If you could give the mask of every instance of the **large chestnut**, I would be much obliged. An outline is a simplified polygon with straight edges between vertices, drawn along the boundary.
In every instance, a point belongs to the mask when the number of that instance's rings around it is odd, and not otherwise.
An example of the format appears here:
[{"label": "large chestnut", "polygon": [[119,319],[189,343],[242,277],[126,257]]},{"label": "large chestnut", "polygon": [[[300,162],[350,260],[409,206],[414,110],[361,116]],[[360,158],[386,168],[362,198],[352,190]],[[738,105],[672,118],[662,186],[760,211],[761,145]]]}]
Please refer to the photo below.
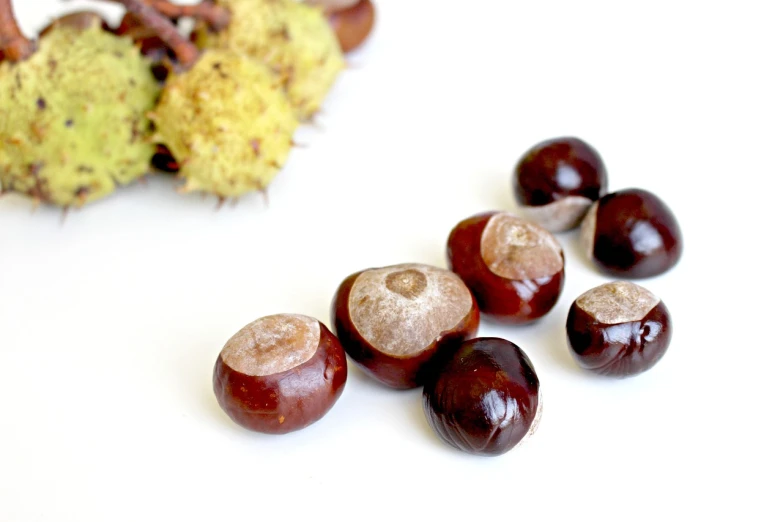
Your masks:
[{"label": "large chestnut", "polygon": [[540,419],[542,408],[539,379],[530,360],[518,346],[506,340],[498,338],[476,338],[463,343],[451,359],[446,363],[437,377],[424,386],[423,395],[424,410],[429,424],[443,441],[463,451],[479,455],[494,456],[507,452],[533,433]]},{"label": "large chestnut", "polygon": [[574,137],[564,137],[549,140],[539,143],[526,152],[516,165],[513,178],[513,188],[516,199],[523,208],[527,217],[553,232],[565,231],[578,226],[591,204],[607,192],[607,173],[602,159],[594,148],[582,140]]},{"label": "large chestnut", "polygon": [[566,327],[570,351],[579,365],[583,368],[605,375],[624,377],[638,374],[650,369],[663,357],[670,343],[672,334],[672,324],[669,312],[663,302],[647,289],[628,281],[618,281],[605,284],[589,290],[576,299],[569,311]]},{"label": "large chestnut", "polygon": [[682,254],[683,240],[679,225],[671,209],[655,194],[641,189],[626,189],[604,196],[590,208],[582,224],[581,235],[583,245],[588,255],[602,271],[618,277],[644,278],[658,275],[667,271],[677,264]]},{"label": "large chestnut", "polygon": [[330,410],[342,393],[347,377],[346,357],[338,339],[318,320],[303,315],[281,314],[261,318],[245,326],[226,343],[215,363],[213,378],[214,392],[221,407],[236,423],[251,430],[273,434],[288,433],[308,426],[320,419]]},{"label": "large chestnut", "polygon": [[563,288],[565,276],[564,267],[565,262],[561,246],[552,234],[537,224],[505,212],[488,212],[473,216],[460,222],[452,231],[448,239],[447,254],[450,268],[462,278],[473,293],[482,313],[498,322],[512,324],[521,324],[540,318],[551,310],[558,300]]},{"label": "large chestnut", "polygon": [[411,263],[364,270],[351,275],[342,282],[333,299],[332,316],[334,329],[346,352],[369,376],[393,388],[408,389],[422,385],[437,368],[441,360],[454,351],[461,341],[475,336],[479,323],[479,312],[472,294],[459,277],[450,271],[428,265]]}]

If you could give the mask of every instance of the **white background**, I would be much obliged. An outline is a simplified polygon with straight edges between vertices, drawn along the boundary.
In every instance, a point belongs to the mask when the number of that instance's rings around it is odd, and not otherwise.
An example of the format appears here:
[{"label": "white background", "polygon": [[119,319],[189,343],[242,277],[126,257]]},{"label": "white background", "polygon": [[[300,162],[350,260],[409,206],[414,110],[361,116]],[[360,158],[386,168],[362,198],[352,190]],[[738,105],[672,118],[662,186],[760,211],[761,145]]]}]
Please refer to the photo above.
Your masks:
[{"label": "white background", "polygon": [[[781,412],[780,221],[783,101],[781,8],[780,1],[485,1],[378,0],[379,22],[371,43],[353,57],[318,119],[321,129],[303,129],[297,139],[303,143],[271,187],[269,208],[255,195],[215,212],[215,200],[178,195],[170,178],[156,177],[66,217],[13,195],[0,199],[0,522],[75,521],[354,520],[714,520],[780,520]],[[512,328],[482,326],[480,334],[502,336],[519,344],[531,358],[542,382],[547,404],[539,431],[527,444],[499,458],[472,457],[443,445],[425,423],[419,390],[399,392],[377,386],[352,366],[343,396],[322,422],[286,437],[255,434],[234,425],[219,408],[211,391],[211,368],[225,340],[256,317],[279,312],[307,313],[328,324],[331,297],[344,276],[363,268],[413,261],[445,266],[445,241],[452,226],[470,214],[491,209],[514,210],[510,173],[518,157],[537,141],[566,134],[579,136],[599,149],[608,167],[611,189],[640,186],[658,193],[680,217],[686,252],[676,270],[642,283],[663,298],[673,314],[675,331],[669,352],[654,370],[632,379],[612,380],[580,372],[566,349],[564,323],[569,305],[578,294],[607,280],[586,263],[573,233],[559,235],[567,254],[567,283],[559,305],[537,325]],[[89,5],[117,17],[119,10],[99,2],[15,1],[24,30],[32,34],[53,14]]]}]

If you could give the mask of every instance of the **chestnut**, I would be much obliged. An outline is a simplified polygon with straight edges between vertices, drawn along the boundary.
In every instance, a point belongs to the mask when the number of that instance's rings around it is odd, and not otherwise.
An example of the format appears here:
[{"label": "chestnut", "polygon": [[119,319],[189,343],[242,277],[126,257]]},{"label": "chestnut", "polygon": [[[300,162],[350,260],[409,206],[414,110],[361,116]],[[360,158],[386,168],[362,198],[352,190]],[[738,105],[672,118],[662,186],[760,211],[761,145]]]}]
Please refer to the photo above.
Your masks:
[{"label": "chestnut", "polygon": [[505,453],[533,434],[540,420],[542,405],[539,380],[532,364],[524,352],[516,345],[504,339],[496,338],[477,338],[464,342],[449,361],[444,366],[438,376],[424,386],[423,393],[424,410],[429,424],[443,441],[460,450],[477,455],[496,456]]},{"label": "chestnut", "polygon": [[606,375],[624,377],[638,374],[650,369],[663,357],[670,343],[672,332],[672,324],[669,312],[663,302],[647,289],[628,281],[616,281],[599,286],[586,292],[576,299],[569,311],[566,326],[569,348],[576,361],[582,368]]},{"label": "chestnut", "polygon": [[339,286],[332,303],[332,317],[334,329],[346,352],[364,372],[385,385],[399,389],[410,389],[422,385],[437,368],[443,358],[452,352],[461,341],[475,336],[479,323],[479,312],[473,295],[458,276],[447,270],[423,264],[409,263],[364,270],[350,275]]},{"label": "chestnut", "polygon": [[279,314],[260,318],[244,327],[228,340],[217,359],[213,375],[213,388],[219,404],[232,420],[250,430],[272,434],[282,434],[305,428],[320,419],[330,410],[342,393],[347,379],[347,367],[345,353],[338,340],[324,325],[314,318],[293,314]]},{"label": "chestnut", "polygon": [[565,261],[560,244],[551,233],[534,223],[505,212],[488,212],[473,216],[462,221],[452,230],[448,240],[447,253],[450,268],[459,275],[474,294],[481,312],[497,322],[511,324],[521,324],[540,318],[551,310],[558,300],[563,288],[565,276],[564,267]]},{"label": "chestnut", "polygon": [[336,10],[330,10],[328,14],[329,21],[337,37],[343,52],[348,53],[361,46],[371,33],[375,22],[375,8],[373,3],[369,0],[360,0],[352,5]]},{"label": "chestnut", "polygon": [[591,204],[607,193],[607,173],[602,159],[594,148],[579,138],[571,137],[562,137],[541,142],[526,152],[516,165],[513,177],[514,193],[518,203],[524,208],[526,216],[552,232],[559,232],[572,229],[578,226]]},{"label": "chestnut", "polygon": [[591,207],[582,224],[581,239],[588,256],[606,273],[625,278],[644,278],[658,275],[665,272],[678,263],[682,253],[683,241],[678,222],[669,207],[656,195],[646,190],[632,188],[605,195]]}]

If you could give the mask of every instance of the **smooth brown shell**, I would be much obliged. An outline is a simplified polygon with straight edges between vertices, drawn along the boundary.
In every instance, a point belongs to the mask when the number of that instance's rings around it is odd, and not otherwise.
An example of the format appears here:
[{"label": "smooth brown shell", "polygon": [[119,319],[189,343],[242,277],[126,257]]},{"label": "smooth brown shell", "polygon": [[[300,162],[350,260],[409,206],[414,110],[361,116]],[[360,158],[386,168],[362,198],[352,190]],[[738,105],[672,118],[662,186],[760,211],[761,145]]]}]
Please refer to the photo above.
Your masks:
[{"label": "smooth brown shell", "polygon": [[261,376],[252,376],[241,373],[228,366],[219,354],[213,371],[213,389],[221,408],[238,424],[250,430],[272,434],[282,434],[305,428],[322,418],[333,406],[341,395],[347,379],[347,365],[345,353],[339,341],[320,321],[320,338],[317,350],[309,360],[287,371]]},{"label": "smooth brown shell", "polygon": [[497,275],[487,265],[481,255],[482,236],[489,220],[499,212],[486,212],[463,220],[452,231],[449,237],[447,247],[447,256],[450,268],[460,276],[473,293],[480,309],[486,316],[500,323],[513,324],[527,323],[543,316],[555,306],[561,294],[565,279],[565,260],[561,253],[563,268],[552,276],[521,280],[511,279]]},{"label": "smooth brown shell", "polygon": [[636,320],[630,320],[609,324],[603,323],[580,307],[578,298],[571,306],[567,319],[566,328],[569,348],[571,353],[580,367],[604,375],[625,377],[639,374],[648,370],[658,363],[668,349],[672,335],[672,324],[670,314],[664,303],[660,301],[645,314]]},{"label": "smooth brown shell", "polygon": [[671,209],[655,194],[641,189],[627,189],[603,196],[588,213],[594,215],[584,220],[582,234],[589,256],[603,272],[616,276],[630,278],[646,278],[662,274],[676,265],[682,256],[683,240],[679,225]]},{"label": "smooth brown shell", "polygon": [[564,137],[549,140],[539,143],[525,153],[516,165],[513,178],[514,194],[519,204],[525,206],[541,206],[569,196],[580,196],[595,201],[607,192],[607,172],[602,159],[594,148],[582,140],[574,137]]},{"label": "smooth brown shell", "polygon": [[462,341],[474,337],[478,330],[480,316],[476,301],[471,294],[471,304],[468,314],[453,328],[443,332],[418,354],[405,357],[398,357],[382,352],[360,334],[350,317],[349,300],[352,288],[358,277],[367,270],[363,270],[347,277],[340,285],[333,299],[331,308],[333,326],[336,334],[350,358],[368,375],[380,382],[395,389],[408,389],[420,386],[436,372],[444,357],[448,357]]},{"label": "smooth brown shell", "polygon": [[477,455],[494,456],[503,454],[512,449],[534,430],[540,415],[540,383],[532,364],[524,352],[516,345],[504,339],[496,338],[476,338],[463,343],[435,379],[425,385],[423,391],[423,403],[426,416],[431,427],[443,441],[463,451]]}]

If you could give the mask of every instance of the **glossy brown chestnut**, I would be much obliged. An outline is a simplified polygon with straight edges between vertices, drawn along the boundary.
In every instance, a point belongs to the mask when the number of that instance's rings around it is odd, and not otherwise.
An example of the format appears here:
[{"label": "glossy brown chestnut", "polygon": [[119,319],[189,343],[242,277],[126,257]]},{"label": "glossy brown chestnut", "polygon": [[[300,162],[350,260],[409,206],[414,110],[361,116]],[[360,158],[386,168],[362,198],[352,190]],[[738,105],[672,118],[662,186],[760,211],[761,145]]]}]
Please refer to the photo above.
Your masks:
[{"label": "glossy brown chestnut", "polygon": [[329,20],[336,34],[343,52],[349,52],[359,47],[368,37],[372,31],[375,21],[375,8],[373,3],[369,0],[361,0],[350,7],[333,11],[329,13]]},{"label": "glossy brown chestnut", "polygon": [[447,253],[450,269],[460,276],[473,293],[483,314],[498,322],[512,324],[521,324],[540,318],[551,310],[558,300],[563,288],[565,277],[563,252],[557,240],[551,233],[534,223],[505,212],[488,212],[473,216],[459,223],[452,231],[448,240]]},{"label": "glossy brown chestnut", "polygon": [[380,382],[393,388],[408,389],[422,385],[437,369],[442,360],[454,351],[461,341],[475,336],[479,323],[479,313],[476,302],[469,290],[458,276],[446,270],[422,264],[401,264],[380,268],[374,268],[355,273],[342,282],[332,302],[332,318],[335,331],[347,354],[369,375]]},{"label": "glossy brown chestnut", "polygon": [[533,433],[539,422],[542,409],[539,379],[530,360],[518,346],[506,340],[498,338],[477,338],[465,342],[444,366],[438,377],[424,386],[423,395],[424,410],[429,424],[443,441],[463,451],[477,455],[496,456],[507,452]]},{"label": "glossy brown chestnut", "polygon": [[215,364],[213,376],[213,389],[221,408],[238,424],[250,430],[273,434],[282,434],[305,428],[320,419],[330,410],[342,393],[347,377],[347,367],[345,354],[337,338],[320,322],[307,316],[288,314],[266,316],[249,324],[236,333],[225,345]]},{"label": "glossy brown chestnut", "polygon": [[572,354],[581,367],[604,375],[624,377],[638,374],[650,369],[663,357],[670,343],[672,332],[672,324],[669,311],[661,300],[645,288],[627,281],[618,281],[596,287],[578,297],[572,305],[568,315],[566,327],[569,346]]},{"label": "glossy brown chestnut", "polygon": [[514,193],[519,204],[523,206],[527,217],[553,232],[565,231],[578,226],[591,204],[607,193],[607,173],[602,159],[594,148],[580,139],[573,137],[564,137],[549,140],[539,143],[525,153],[516,166],[513,178]]},{"label": "glossy brown chestnut", "polygon": [[677,264],[682,254],[683,240],[678,222],[669,207],[653,193],[640,189],[627,189],[604,196],[590,208],[582,224],[581,235],[583,245],[589,257],[605,272],[619,277],[636,278],[646,278],[664,273]]}]

